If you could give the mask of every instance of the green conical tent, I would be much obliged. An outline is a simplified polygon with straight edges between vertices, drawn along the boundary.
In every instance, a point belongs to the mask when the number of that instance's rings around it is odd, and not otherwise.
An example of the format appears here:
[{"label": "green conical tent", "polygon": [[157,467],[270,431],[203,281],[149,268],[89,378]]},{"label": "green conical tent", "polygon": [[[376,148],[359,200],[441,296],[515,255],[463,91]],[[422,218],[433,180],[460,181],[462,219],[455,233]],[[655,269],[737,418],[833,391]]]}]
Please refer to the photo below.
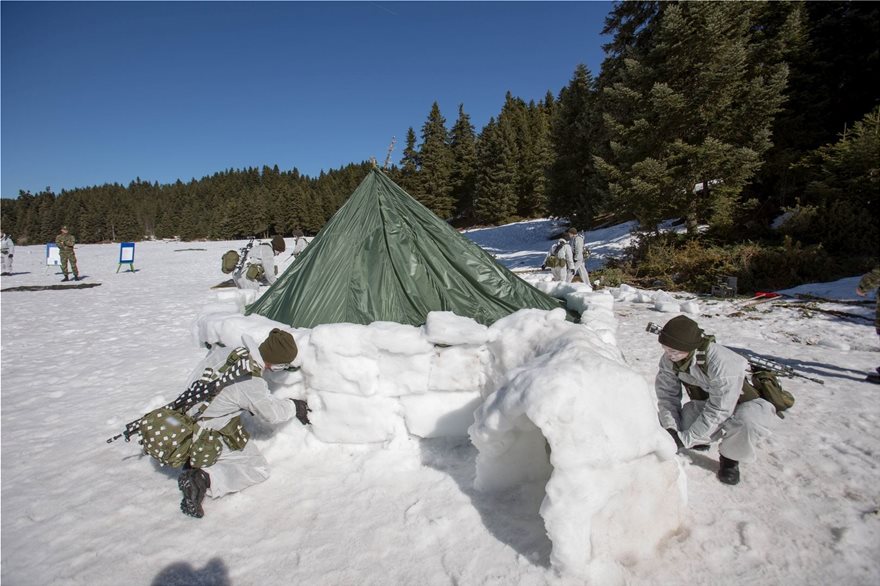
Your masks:
[{"label": "green conical tent", "polygon": [[522,308],[554,309],[561,306],[561,302],[539,291],[500,265],[487,253],[410,196],[379,170],[373,169],[344,204],[294,262],[258,300],[247,307],[246,314],[255,313],[294,327],[310,328],[320,324],[341,322],[363,324],[382,320],[414,325],[424,324],[429,311],[450,311],[487,325]]}]

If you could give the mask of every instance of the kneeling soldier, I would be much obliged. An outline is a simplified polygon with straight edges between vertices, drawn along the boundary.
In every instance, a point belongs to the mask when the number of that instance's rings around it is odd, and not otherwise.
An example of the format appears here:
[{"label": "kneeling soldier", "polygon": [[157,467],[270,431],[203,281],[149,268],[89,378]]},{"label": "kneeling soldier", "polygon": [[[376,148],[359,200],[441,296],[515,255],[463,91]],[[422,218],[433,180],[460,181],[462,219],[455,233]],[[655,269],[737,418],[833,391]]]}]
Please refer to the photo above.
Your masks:
[{"label": "kneeling soldier", "polygon": [[[673,438],[679,448],[700,448],[719,439],[720,467],[717,478],[725,484],[735,485],[740,481],[739,462],[754,463],[756,443],[769,436],[779,421],[774,405],[760,398],[757,391],[744,379],[748,363],[744,358],[725,347],[714,343],[714,336],[704,336],[697,323],[685,316],[678,316],[668,321],[659,334],[659,341],[663,348],[655,383],[660,422]],[[682,406],[682,385],[686,390],[691,400]]]},{"label": "kneeling soldier", "polygon": [[[254,376],[223,388],[206,408],[199,405],[193,406],[187,414],[198,419],[199,425],[207,430],[222,430],[246,411],[270,424],[283,423],[296,416],[304,425],[309,423],[307,415],[308,410],[304,401],[283,399],[273,396],[262,376],[265,372],[285,370],[297,356],[297,347],[291,334],[275,328],[259,346],[248,336],[243,336],[243,341],[249,352],[253,365]],[[224,446],[217,460],[207,468],[193,467],[194,456],[188,461],[178,479],[178,485],[183,495],[181,509],[184,514],[196,517],[203,517],[202,502],[206,494],[214,498],[242,490],[267,479],[269,475],[268,463],[253,442],[249,441],[239,422],[230,426],[238,429],[237,441],[244,446]],[[221,370],[229,354],[228,349],[219,348],[210,353],[199,367]]]}]

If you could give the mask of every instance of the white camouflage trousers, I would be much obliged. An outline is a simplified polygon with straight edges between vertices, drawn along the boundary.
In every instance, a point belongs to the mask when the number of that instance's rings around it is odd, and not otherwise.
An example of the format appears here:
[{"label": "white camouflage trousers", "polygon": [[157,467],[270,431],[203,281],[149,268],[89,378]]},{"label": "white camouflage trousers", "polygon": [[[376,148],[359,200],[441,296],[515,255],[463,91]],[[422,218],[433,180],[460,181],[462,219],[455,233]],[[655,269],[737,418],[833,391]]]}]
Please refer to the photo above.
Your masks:
[{"label": "white camouflage trousers", "polygon": [[220,456],[216,463],[204,469],[210,476],[210,487],[207,492],[211,498],[219,498],[231,492],[237,492],[266,480],[270,474],[268,463],[255,445],[253,441],[249,440],[243,450],[237,451],[230,450],[224,445]]},{"label": "white camouflage trousers", "polygon": [[2,263],[2,273],[12,273],[13,260],[12,256],[8,254],[0,254],[0,263]]},{"label": "white camouflage trousers", "polygon": [[572,281],[575,275],[579,275],[583,283],[591,287],[591,285],[588,272],[585,266],[584,260],[579,262],[575,262],[573,268],[573,273],[568,273],[567,281],[570,282]]},{"label": "white camouflage trousers", "polygon": [[[726,458],[740,462],[749,463],[756,461],[756,448],[759,443],[770,436],[780,420],[773,405],[762,399],[754,399],[737,405],[733,413],[711,437],[712,443],[720,439],[719,452]],[[692,401],[683,405],[681,415],[682,429],[686,430],[699,416],[705,405],[705,401]]]}]

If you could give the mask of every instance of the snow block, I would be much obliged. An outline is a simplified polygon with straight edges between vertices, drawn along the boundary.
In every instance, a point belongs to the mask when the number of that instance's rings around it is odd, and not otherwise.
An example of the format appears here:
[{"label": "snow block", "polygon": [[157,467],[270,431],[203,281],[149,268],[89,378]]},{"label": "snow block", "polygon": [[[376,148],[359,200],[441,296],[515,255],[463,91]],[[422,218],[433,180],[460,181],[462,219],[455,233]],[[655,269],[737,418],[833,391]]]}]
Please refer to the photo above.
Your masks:
[{"label": "snow block", "polygon": [[404,411],[404,418],[408,432],[412,435],[422,438],[427,438],[457,436],[466,436],[468,427],[473,423],[473,414],[481,402],[481,394],[477,391],[467,393],[463,392],[455,393],[430,393],[421,395],[402,397],[400,401]]},{"label": "snow block", "polygon": [[423,326],[425,338],[429,343],[449,346],[464,345],[483,345],[489,340],[489,331],[488,327],[470,318],[459,316],[451,312],[443,312],[435,311],[428,314],[425,325]]},{"label": "snow block", "polygon": [[396,436],[396,426],[400,419],[400,405],[396,399],[377,396],[365,397],[329,392],[307,394],[307,402],[312,411],[309,415],[312,431],[319,440],[329,443],[377,443],[391,441]]},{"label": "snow block", "polygon": [[486,375],[491,359],[488,349],[484,346],[468,347],[460,347],[434,348],[428,379],[428,392],[469,392],[478,391],[486,385]]}]

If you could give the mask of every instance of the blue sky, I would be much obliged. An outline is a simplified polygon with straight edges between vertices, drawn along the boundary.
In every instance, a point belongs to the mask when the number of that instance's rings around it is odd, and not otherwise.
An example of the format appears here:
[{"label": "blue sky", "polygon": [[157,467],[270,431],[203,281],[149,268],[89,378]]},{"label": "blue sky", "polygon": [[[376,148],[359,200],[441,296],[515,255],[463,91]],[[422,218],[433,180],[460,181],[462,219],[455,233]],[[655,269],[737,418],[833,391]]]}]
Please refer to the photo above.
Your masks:
[{"label": "blue sky", "polygon": [[451,128],[461,102],[478,131],[499,111],[507,91],[526,100],[541,100],[549,89],[555,94],[570,81],[577,63],[584,63],[597,75],[603,59],[601,30],[610,2],[299,2],[275,3],[5,2],[2,9],[0,116],[3,197],[16,197],[20,189],[35,192],[49,186],[55,191],[110,182],[126,184],[136,178],[163,183],[198,178],[226,169],[275,164],[310,175],[375,156],[382,163],[392,135],[398,138],[392,161],[399,162],[407,130],[411,125],[418,135],[435,100]]}]

